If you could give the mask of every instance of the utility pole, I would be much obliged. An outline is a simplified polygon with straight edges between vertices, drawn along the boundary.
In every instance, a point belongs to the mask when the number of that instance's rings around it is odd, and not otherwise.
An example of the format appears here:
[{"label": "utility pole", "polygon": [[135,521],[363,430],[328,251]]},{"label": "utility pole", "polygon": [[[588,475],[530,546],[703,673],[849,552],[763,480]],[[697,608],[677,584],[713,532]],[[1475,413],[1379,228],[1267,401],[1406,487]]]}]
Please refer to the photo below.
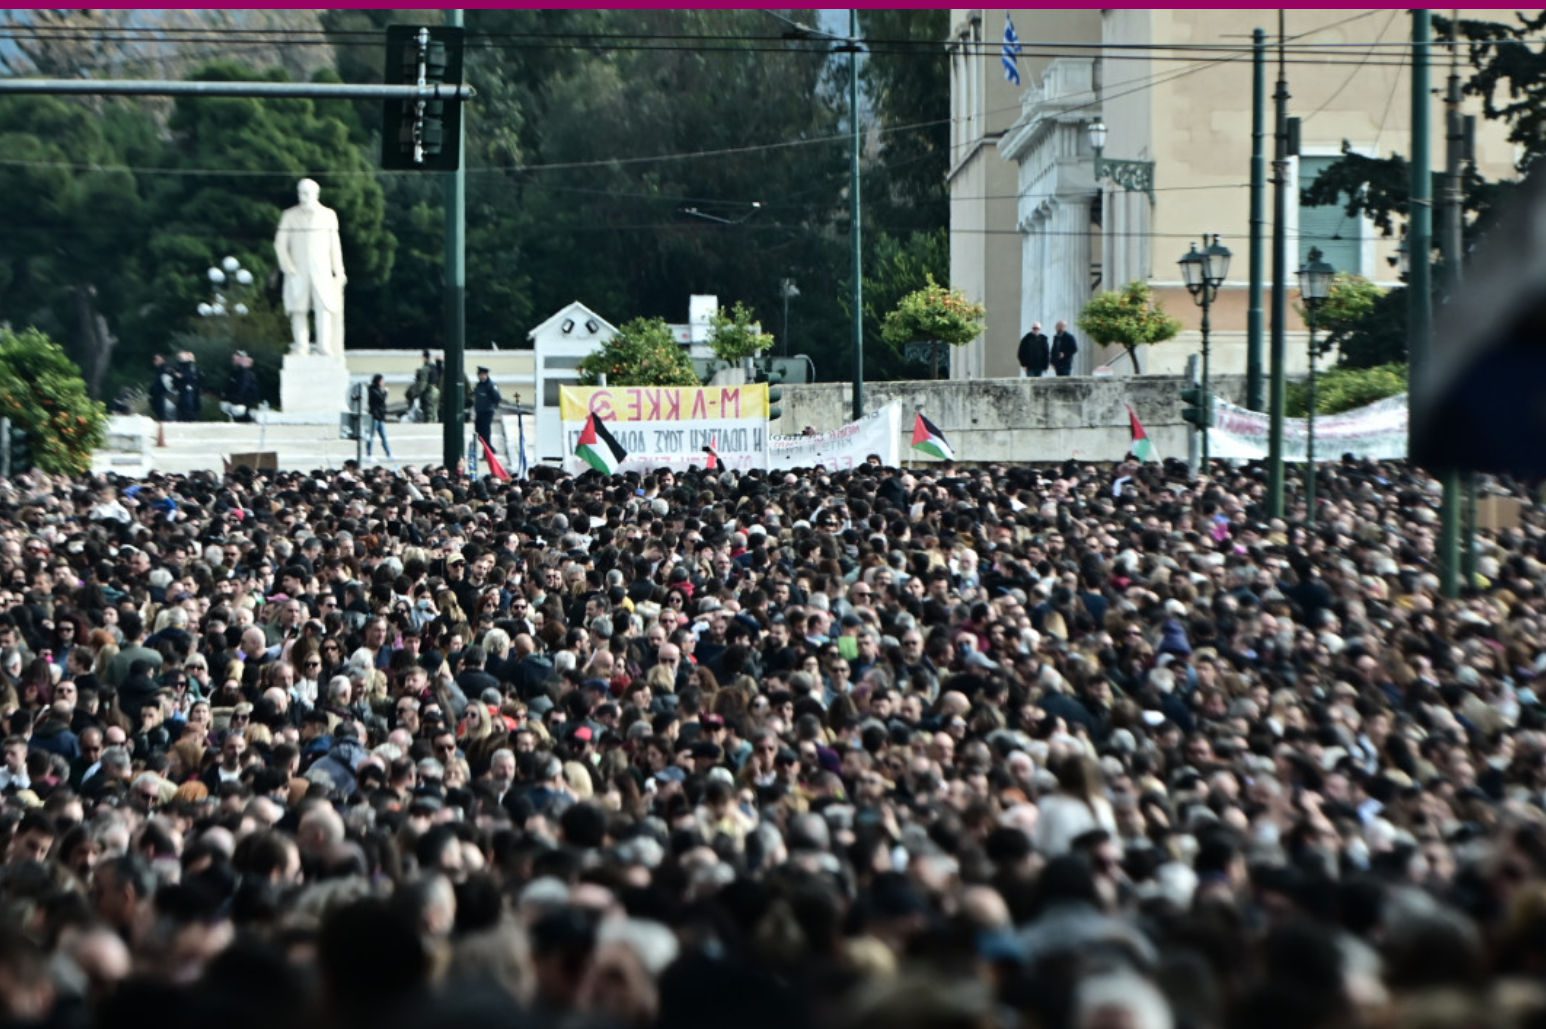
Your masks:
[{"label": "utility pole", "polygon": [[[465,130],[458,133],[457,145],[462,149],[455,170],[449,173],[445,182],[445,247],[444,262],[446,317],[446,334],[442,383],[443,461],[448,470],[454,470],[466,454],[464,426],[465,408],[465,295],[466,291],[465,240],[466,207],[465,196]],[[457,28],[463,27],[463,10],[453,9],[447,12],[447,25]]]},{"label": "utility pole", "polygon": [[1269,419],[1268,476],[1268,504],[1270,517],[1284,517],[1283,425],[1286,403],[1286,279],[1289,272],[1286,247],[1286,204],[1289,175],[1288,156],[1288,124],[1287,103],[1290,97],[1286,80],[1285,35],[1285,16],[1281,8],[1278,13],[1278,76],[1275,93],[1275,130],[1272,252],[1273,258],[1271,308]]},{"label": "utility pole", "polygon": [[[1431,256],[1432,214],[1430,76],[1429,61],[1431,50],[1431,13],[1425,9],[1412,11],[1411,140],[1411,176],[1408,238],[1409,248],[1409,374],[1411,383],[1422,379],[1431,349],[1432,319]],[[1447,552],[1449,544],[1459,539],[1452,523],[1455,508],[1449,502],[1450,490],[1446,484],[1438,552],[1442,593],[1449,598],[1458,594],[1458,568]],[[1415,410],[1410,417],[1409,450],[1419,417]]]},{"label": "utility pole", "polygon": [[856,422],[864,416],[863,394],[864,372],[861,224],[861,176],[860,172],[861,140],[858,63],[859,49],[858,9],[850,8],[848,46],[849,52],[851,141],[851,177],[850,190],[851,208],[853,368],[852,418]]},{"label": "utility pole", "polygon": [[1247,343],[1247,407],[1257,412],[1263,409],[1263,339],[1264,319],[1263,298],[1266,165],[1265,148],[1267,49],[1265,29],[1258,28],[1253,31],[1252,143],[1250,177],[1248,328]]},{"label": "utility pole", "polygon": [[[1467,159],[1465,126],[1461,110],[1461,87],[1458,64],[1458,11],[1452,13],[1450,39],[1450,64],[1445,96],[1446,138],[1446,165],[1442,249],[1448,275],[1446,284],[1449,303],[1455,301],[1463,276],[1464,252],[1463,165]],[[1462,547],[1460,522],[1461,492],[1461,474],[1452,469],[1444,472],[1442,479],[1441,534],[1440,541],[1441,581],[1446,584],[1446,595],[1455,596],[1451,586],[1457,578],[1468,587],[1474,584],[1474,473],[1465,475],[1464,498],[1467,516]]]}]

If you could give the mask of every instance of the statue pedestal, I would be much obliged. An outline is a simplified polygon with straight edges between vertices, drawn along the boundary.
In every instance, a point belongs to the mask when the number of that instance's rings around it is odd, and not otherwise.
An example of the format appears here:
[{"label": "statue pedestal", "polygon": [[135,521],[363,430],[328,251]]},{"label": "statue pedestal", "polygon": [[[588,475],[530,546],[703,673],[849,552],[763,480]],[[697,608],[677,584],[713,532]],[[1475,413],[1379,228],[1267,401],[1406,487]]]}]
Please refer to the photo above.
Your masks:
[{"label": "statue pedestal", "polygon": [[284,357],[281,373],[281,411],[287,415],[316,415],[321,421],[335,421],[340,413],[348,409],[350,378],[344,357],[288,354]]}]

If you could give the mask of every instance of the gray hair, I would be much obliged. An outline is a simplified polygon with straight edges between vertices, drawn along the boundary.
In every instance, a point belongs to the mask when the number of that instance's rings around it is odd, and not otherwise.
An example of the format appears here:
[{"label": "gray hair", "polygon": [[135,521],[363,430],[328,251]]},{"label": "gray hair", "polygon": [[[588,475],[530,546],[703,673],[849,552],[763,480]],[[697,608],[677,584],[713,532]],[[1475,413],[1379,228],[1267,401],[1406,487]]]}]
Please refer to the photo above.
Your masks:
[{"label": "gray hair", "polygon": [[1109,1024],[1111,1012],[1119,1011],[1128,1016],[1120,1023],[1133,1029],[1172,1029],[1174,1020],[1169,1003],[1161,992],[1148,980],[1128,971],[1116,971],[1087,977],[1076,989],[1074,1025],[1078,1028]]},{"label": "gray hair", "polygon": [[680,948],[677,939],[670,929],[657,922],[633,918],[617,918],[602,922],[597,932],[597,944],[616,943],[629,947],[652,978],[657,977],[675,960]]}]

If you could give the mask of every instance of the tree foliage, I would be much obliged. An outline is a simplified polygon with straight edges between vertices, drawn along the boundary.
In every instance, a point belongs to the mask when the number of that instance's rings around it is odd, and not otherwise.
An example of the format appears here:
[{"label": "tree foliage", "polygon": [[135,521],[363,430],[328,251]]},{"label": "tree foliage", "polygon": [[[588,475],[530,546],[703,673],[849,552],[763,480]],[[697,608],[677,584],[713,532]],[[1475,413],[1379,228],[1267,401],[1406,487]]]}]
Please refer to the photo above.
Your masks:
[{"label": "tree foliage", "polygon": [[744,303],[737,301],[727,314],[723,307],[714,316],[708,344],[717,358],[737,364],[744,359],[753,357],[770,349],[775,341],[773,335],[762,331],[760,323],[755,321],[755,315]]},{"label": "tree foliage", "polygon": [[[1391,396],[1399,395],[1407,390],[1407,365],[1399,363],[1391,363],[1367,368],[1334,367],[1318,375],[1316,383],[1316,412],[1322,415],[1336,414],[1362,407]],[[1286,400],[1286,413],[1292,417],[1306,417],[1308,410],[1308,381],[1300,380],[1289,384]]]},{"label": "tree foliage", "polygon": [[941,342],[954,346],[961,346],[978,337],[983,330],[985,311],[982,305],[968,299],[963,292],[936,283],[931,274],[923,287],[906,295],[887,316],[881,332],[887,342],[899,348],[910,342]]},{"label": "tree foliage", "polygon": [[[1317,332],[1316,347],[1318,353],[1325,354],[1340,347],[1349,336],[1359,330],[1386,292],[1369,280],[1362,276],[1346,272],[1336,272],[1326,299],[1314,313],[1315,328]],[[1302,303],[1298,307],[1300,315],[1308,321],[1310,313]]]},{"label": "tree foliage", "polygon": [[605,374],[608,386],[696,386],[701,384],[683,347],[677,343],[668,324],[661,318],[636,318],[623,325],[601,349],[585,357],[579,366],[581,384],[596,385]]},{"label": "tree foliage", "polygon": [[1116,345],[1123,347],[1130,359],[1135,375],[1139,370],[1137,351],[1140,346],[1152,345],[1172,338],[1179,333],[1182,324],[1154,301],[1149,285],[1142,281],[1134,281],[1117,290],[1104,291],[1092,297],[1079,316],[1078,325],[1093,341],[1109,346]]},{"label": "tree foliage", "polygon": [[[733,297],[764,313],[783,309],[779,281],[793,277],[801,293],[789,303],[790,351],[810,353],[822,378],[851,377],[850,325],[847,57],[807,43],[767,44],[774,23],[760,10],[473,10],[466,58],[479,99],[466,110],[468,345],[521,346],[532,323],[578,298],[618,323],[636,315],[683,321],[690,293]],[[229,253],[254,272],[266,301],[278,303],[272,234],[303,173],[319,179],[325,204],[339,211],[349,281],[345,314],[349,346],[420,348],[444,345],[444,187],[440,176],[380,174],[380,103],[199,98],[179,101],[14,97],[0,99],[0,219],[0,318],[43,329],[79,364],[96,396],[146,381],[151,353],[213,332],[193,312],[209,296],[203,269]],[[210,79],[328,78],[354,82],[381,81],[381,50],[358,42],[395,22],[439,23],[441,12],[371,10],[308,12],[104,12],[40,10],[0,14],[0,22],[54,30],[19,36],[0,61],[11,74],[192,76]],[[862,32],[877,39],[911,41],[863,55],[865,336],[880,345],[883,316],[907,293],[947,276],[948,58],[943,48],[948,11],[863,11]],[[157,34],[116,32],[128,26],[325,30],[334,46],[202,45]],[[866,375],[902,375],[907,363],[892,347],[866,346]],[[615,46],[642,35],[715,41],[666,47]]]},{"label": "tree foliage", "polygon": [[39,468],[50,473],[80,474],[90,469],[92,451],[102,443],[107,417],[104,405],[89,398],[83,377],[61,347],[42,332],[32,327],[20,332],[0,327],[0,414],[31,435],[33,458]]}]

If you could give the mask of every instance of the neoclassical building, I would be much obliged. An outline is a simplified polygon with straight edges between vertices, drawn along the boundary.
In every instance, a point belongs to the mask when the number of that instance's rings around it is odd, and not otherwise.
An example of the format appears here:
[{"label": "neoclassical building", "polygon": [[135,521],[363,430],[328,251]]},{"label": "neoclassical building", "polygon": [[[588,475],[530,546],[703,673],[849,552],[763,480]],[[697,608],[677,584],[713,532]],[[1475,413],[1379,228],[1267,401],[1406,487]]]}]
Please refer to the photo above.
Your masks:
[{"label": "neoclassical building", "polygon": [[[1180,281],[1177,262],[1193,239],[1216,232],[1236,256],[1212,314],[1215,371],[1244,370],[1247,303],[1252,96],[1251,33],[1257,27],[1276,32],[1276,12],[1245,10],[1116,10],[1090,11],[955,9],[952,40],[951,282],[988,308],[984,337],[953,355],[955,377],[1014,376],[1018,338],[1038,320],[1048,332],[1059,318],[1073,323],[1093,292],[1143,279],[1186,328],[1180,337],[1146,352],[1143,371],[1177,372],[1198,348],[1198,312]],[[1292,267],[1315,245],[1333,265],[1390,286],[1396,284],[1395,246],[1364,219],[1347,217],[1340,204],[1314,208],[1298,203],[1298,188],[1339,156],[1344,142],[1363,153],[1386,154],[1409,149],[1409,72],[1402,62],[1411,24],[1406,11],[1296,10],[1287,14],[1287,33],[1297,43],[1334,45],[1295,53],[1288,67],[1290,114],[1302,119],[1300,156],[1291,159],[1287,229]],[[1477,158],[1488,177],[1508,176],[1515,154],[1501,127],[1481,121]],[[1022,45],[1019,86],[1007,80],[1000,57],[1006,15],[1011,16]],[[1075,327],[1082,348],[1075,372],[1086,374],[1120,356],[1092,348]],[[1443,166],[1442,97],[1434,96],[1434,167]],[[1295,322],[1289,348],[1291,368],[1304,364],[1303,334]],[[1098,178],[1092,126],[1104,126],[1103,175]],[[1115,375],[1132,371],[1125,359],[1110,366]],[[1271,102],[1265,144],[1271,160]],[[1434,85],[1442,87],[1445,67],[1433,71]],[[1268,65],[1269,96],[1278,72]],[[1477,100],[1467,100],[1467,113],[1480,113]]]}]

